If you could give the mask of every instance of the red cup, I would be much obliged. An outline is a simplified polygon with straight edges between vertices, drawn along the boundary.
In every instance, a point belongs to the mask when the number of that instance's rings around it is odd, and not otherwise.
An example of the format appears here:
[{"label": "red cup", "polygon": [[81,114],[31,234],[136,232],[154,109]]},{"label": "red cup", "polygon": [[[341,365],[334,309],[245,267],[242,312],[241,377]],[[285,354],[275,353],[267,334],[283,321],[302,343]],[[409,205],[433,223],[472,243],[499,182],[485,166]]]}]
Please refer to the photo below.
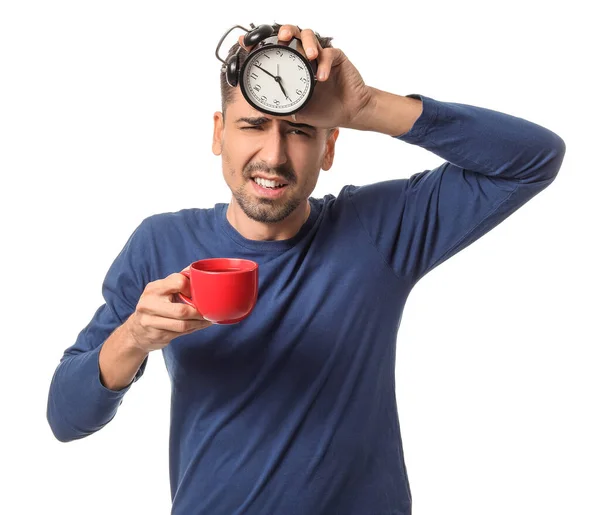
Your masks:
[{"label": "red cup", "polygon": [[187,304],[193,307],[206,319],[216,324],[233,324],[239,322],[248,316],[256,304],[258,292],[258,263],[249,260],[230,258],[212,258],[197,261],[192,263],[189,269],[180,272],[190,279],[191,293],[191,299],[180,293],[179,298]]}]

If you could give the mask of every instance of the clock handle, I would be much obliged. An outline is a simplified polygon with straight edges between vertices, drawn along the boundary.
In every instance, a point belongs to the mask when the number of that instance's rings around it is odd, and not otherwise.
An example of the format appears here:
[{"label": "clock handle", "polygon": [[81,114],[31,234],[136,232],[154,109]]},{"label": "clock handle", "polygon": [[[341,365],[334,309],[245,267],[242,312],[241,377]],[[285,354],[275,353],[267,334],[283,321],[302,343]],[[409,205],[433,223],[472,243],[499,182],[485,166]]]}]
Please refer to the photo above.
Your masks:
[{"label": "clock handle", "polygon": [[228,30],[221,38],[219,42],[215,51],[216,58],[220,61],[225,65],[228,63],[220,57],[219,54],[220,47],[227,36],[231,31],[237,28],[239,28],[247,32],[248,32],[248,29],[242,26],[238,25],[236,25]]},{"label": "clock handle", "polygon": [[265,39],[273,35],[274,31],[272,25],[262,24],[252,30],[245,35],[243,42],[246,47],[250,47],[254,46]]}]

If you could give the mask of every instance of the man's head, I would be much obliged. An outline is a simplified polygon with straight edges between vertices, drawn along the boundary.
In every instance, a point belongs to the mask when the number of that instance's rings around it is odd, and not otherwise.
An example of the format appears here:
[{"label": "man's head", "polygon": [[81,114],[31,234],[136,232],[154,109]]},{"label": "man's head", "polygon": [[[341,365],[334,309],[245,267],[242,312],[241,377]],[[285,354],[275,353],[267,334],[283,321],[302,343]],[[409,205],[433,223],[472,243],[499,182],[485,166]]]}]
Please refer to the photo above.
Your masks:
[{"label": "man's head", "polygon": [[[326,129],[293,122],[290,117],[279,117],[265,114],[253,108],[244,98],[238,86],[233,88],[226,83],[225,72],[220,72],[222,111],[214,113],[213,154],[222,156],[223,174],[236,202],[247,217],[258,222],[270,224],[282,221],[298,209],[304,209],[308,198],[314,190],[321,169],[328,170],[333,164],[335,142],[339,133],[338,128]],[[269,195],[254,181],[258,177],[273,179],[285,185],[276,195]],[[242,48],[239,53],[239,70],[249,54]],[[330,38],[320,38],[320,44],[330,46]],[[240,47],[236,44],[230,50],[228,58]]]}]

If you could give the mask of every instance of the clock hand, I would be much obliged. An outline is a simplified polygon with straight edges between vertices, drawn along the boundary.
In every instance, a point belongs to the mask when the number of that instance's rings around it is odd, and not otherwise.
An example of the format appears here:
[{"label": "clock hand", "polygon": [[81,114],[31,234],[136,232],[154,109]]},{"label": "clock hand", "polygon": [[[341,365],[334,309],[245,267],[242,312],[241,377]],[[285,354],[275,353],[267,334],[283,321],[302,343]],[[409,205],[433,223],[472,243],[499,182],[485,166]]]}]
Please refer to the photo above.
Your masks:
[{"label": "clock hand", "polygon": [[[255,66],[267,74],[274,78],[274,79],[279,85],[286,99],[290,100],[281,83],[281,79],[278,75],[276,76],[272,74],[265,69],[255,64],[253,65]],[[277,66],[277,73],[278,71],[278,64]]]},{"label": "clock hand", "polygon": [[285,91],[281,82],[281,80],[279,80],[277,81],[283,93],[286,98],[287,99],[291,101],[287,95],[287,93]]},{"label": "clock hand", "polygon": [[276,80],[277,80],[277,77],[272,74],[266,70],[259,66],[255,64],[253,65],[260,69],[264,72],[272,77]]},{"label": "clock hand", "polygon": [[277,64],[277,75],[276,80],[279,84],[282,91],[286,99],[288,99],[291,103],[291,99],[288,97],[286,92],[285,91],[281,82],[281,78],[279,75],[279,64]]}]

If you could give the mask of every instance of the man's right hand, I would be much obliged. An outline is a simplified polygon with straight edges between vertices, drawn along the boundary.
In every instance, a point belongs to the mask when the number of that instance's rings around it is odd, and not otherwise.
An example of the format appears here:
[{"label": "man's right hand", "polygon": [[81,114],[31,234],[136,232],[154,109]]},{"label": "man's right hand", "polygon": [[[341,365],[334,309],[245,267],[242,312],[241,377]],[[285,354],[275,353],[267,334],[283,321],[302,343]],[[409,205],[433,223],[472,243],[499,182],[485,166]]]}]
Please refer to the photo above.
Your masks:
[{"label": "man's right hand", "polygon": [[173,273],[165,278],[148,283],[145,288],[139,300],[135,311],[125,323],[136,347],[146,352],[162,349],[170,343],[176,337],[189,334],[214,324],[203,318],[201,314],[194,308],[186,304],[176,302],[177,293],[182,293],[187,296],[191,297],[189,279],[181,273]]}]

